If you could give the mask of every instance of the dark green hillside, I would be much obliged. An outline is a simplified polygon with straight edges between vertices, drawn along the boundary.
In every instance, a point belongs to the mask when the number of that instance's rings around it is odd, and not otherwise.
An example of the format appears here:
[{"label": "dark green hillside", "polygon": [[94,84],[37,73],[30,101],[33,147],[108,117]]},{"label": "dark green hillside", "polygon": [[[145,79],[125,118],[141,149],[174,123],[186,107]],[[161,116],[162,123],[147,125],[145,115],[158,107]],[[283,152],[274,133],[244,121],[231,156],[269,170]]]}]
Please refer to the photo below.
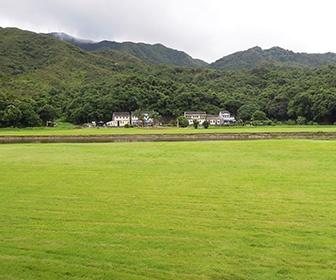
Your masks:
[{"label": "dark green hillside", "polygon": [[248,70],[239,70],[231,71],[219,69],[174,67],[166,65],[146,65],[138,58],[122,51],[105,49],[88,52],[70,44],[45,35],[10,28],[0,29],[0,126],[36,126],[49,119],[62,118],[74,123],[82,123],[94,120],[110,120],[113,111],[129,111],[138,110],[157,111],[164,120],[172,120],[187,110],[202,110],[214,114],[220,110],[227,109],[239,119],[246,122],[253,120],[253,116],[256,111],[265,113],[267,117],[275,122],[292,120],[301,123],[313,122],[326,123],[336,123],[336,66],[325,66],[314,69],[298,67],[286,67],[272,64]]},{"label": "dark green hillside", "polygon": [[[12,28],[0,29],[0,59],[2,83],[2,90],[6,89],[7,84],[9,92],[13,90],[12,86],[15,85],[15,90],[19,91],[24,90],[27,94],[31,93],[35,93],[35,87],[39,85],[45,89],[49,89],[53,87],[72,88],[76,88],[84,83],[104,77],[111,77],[117,73],[122,72],[124,68],[131,69],[135,67],[142,67],[141,61],[125,53],[114,51],[92,53],[86,52],[68,43],[63,42],[46,35],[42,35],[30,32]],[[132,67],[127,66],[132,63]]]},{"label": "dark green hillside", "polygon": [[123,43],[105,41],[101,41],[103,42],[93,44],[91,43],[76,43],[76,45],[85,50],[91,51],[105,49],[112,49],[126,52],[138,58],[147,63],[152,64],[162,64],[185,67],[206,67],[208,64],[202,60],[194,59],[190,56],[184,52],[171,49],[166,47],[161,44],[149,45],[151,44],[127,42]]},{"label": "dark green hillside", "polygon": [[161,44],[156,44],[152,45],[143,43],[139,43],[127,42],[122,43],[111,41],[103,41],[96,43],[82,41],[84,40],[77,39],[66,34],[51,33],[49,34],[61,40],[67,41],[79,47],[84,50],[89,51],[105,50],[107,49],[118,50],[132,55],[147,63],[152,64],[163,64],[175,66],[188,67],[205,67],[209,64],[203,61],[198,59],[194,59],[190,56],[184,52],[168,48]]},{"label": "dark green hillside", "polygon": [[255,47],[244,51],[238,52],[224,57],[218,60],[214,63],[210,65],[216,68],[235,70],[238,69],[252,69],[258,66],[271,64],[275,65],[295,67],[310,67],[314,68],[326,65],[332,64],[336,64],[336,54],[332,53],[321,54],[317,54],[297,53],[277,47],[272,47],[274,48],[264,50],[259,47]]}]

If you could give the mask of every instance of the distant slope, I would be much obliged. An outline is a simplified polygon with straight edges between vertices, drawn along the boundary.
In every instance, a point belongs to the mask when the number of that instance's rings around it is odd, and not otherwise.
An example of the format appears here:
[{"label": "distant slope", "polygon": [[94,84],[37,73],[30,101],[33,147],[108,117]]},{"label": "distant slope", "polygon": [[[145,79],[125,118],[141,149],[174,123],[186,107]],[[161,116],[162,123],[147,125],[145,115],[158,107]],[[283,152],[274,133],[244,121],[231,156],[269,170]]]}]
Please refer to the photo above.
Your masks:
[{"label": "distant slope", "polygon": [[67,41],[79,47],[84,50],[89,51],[93,51],[110,49],[115,50],[122,51],[130,54],[149,64],[163,64],[184,67],[205,67],[209,65],[201,60],[193,58],[184,52],[168,48],[161,44],[149,45],[151,44],[140,43],[126,42],[122,43],[111,41],[103,41],[96,43],[85,40],[78,39],[66,34],[62,33],[51,33],[49,34],[61,40]]},{"label": "distant slope", "polygon": [[324,65],[332,64],[336,64],[336,53],[315,54],[301,53],[296,53],[292,51],[286,50],[279,47],[275,47],[268,49],[264,50],[259,47],[255,47],[245,51],[241,51],[224,57],[211,64],[211,66],[217,68],[233,70],[242,69],[252,69],[258,66],[265,64],[273,64],[285,66],[317,67]]},{"label": "distant slope", "polygon": [[50,36],[21,30],[16,28],[0,28],[0,87],[3,92],[11,93],[15,95],[36,95],[42,92],[47,92],[52,88],[65,89],[79,88],[82,85],[92,81],[97,81],[105,78],[111,80],[125,72],[125,69],[132,73],[133,69],[142,69],[145,65],[138,59],[126,53],[120,52],[116,50],[111,50],[92,52],[87,52],[69,43],[58,40]]}]

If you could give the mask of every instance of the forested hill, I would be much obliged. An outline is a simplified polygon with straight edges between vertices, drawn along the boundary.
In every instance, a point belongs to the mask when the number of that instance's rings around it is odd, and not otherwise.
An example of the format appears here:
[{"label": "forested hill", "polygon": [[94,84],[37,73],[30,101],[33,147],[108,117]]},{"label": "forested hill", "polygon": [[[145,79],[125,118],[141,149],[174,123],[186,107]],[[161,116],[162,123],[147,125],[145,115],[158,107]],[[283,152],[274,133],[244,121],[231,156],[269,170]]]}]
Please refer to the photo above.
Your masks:
[{"label": "forested hill", "polygon": [[259,66],[272,64],[275,65],[295,67],[310,67],[314,68],[319,67],[325,65],[336,64],[336,53],[315,54],[301,53],[296,53],[292,51],[286,50],[279,47],[275,47],[268,49],[264,50],[259,47],[255,47],[244,51],[238,52],[224,57],[211,64],[211,66],[217,68],[233,70],[242,69],[252,69]]},{"label": "forested hill", "polygon": [[12,28],[0,28],[0,126],[37,126],[48,120],[59,118],[79,124],[95,120],[109,121],[113,111],[129,111],[140,110],[159,113],[163,121],[172,121],[186,110],[200,110],[215,114],[224,109],[228,110],[242,121],[249,122],[258,110],[258,117],[263,115],[275,122],[279,121],[284,122],[290,121],[329,123],[336,123],[336,66],[325,66],[315,69],[296,67],[285,67],[274,65],[261,66],[250,70],[228,70],[205,68],[189,68],[146,64],[140,59],[124,51],[106,49],[90,52],[48,35],[44,35]]},{"label": "forested hill", "polygon": [[103,41],[96,43],[84,40],[78,39],[63,33],[50,33],[50,35],[62,40],[67,41],[79,47],[84,50],[89,51],[105,50],[109,49],[121,51],[126,52],[149,64],[161,64],[184,67],[205,67],[209,65],[201,60],[192,58],[192,57],[184,52],[168,48],[161,44],[155,44],[153,45],[142,43],[125,42],[121,43],[113,41]]}]

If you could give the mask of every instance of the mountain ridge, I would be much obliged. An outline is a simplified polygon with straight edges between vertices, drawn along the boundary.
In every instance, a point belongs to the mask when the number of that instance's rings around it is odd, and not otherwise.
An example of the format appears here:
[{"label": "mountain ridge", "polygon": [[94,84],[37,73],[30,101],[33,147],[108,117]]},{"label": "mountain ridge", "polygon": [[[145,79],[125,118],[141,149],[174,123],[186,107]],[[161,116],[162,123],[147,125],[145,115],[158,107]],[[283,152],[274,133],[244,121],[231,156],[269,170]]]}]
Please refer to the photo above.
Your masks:
[{"label": "mountain ridge", "polygon": [[182,51],[167,47],[160,43],[152,44],[145,43],[141,42],[139,43],[135,43],[130,41],[122,42],[118,42],[114,41],[104,40],[97,42],[92,41],[88,40],[79,39],[67,34],[63,33],[56,32],[52,32],[47,34],[61,40],[66,41],[73,44],[77,46],[83,50],[91,52],[106,49],[110,49],[127,52],[133,56],[138,58],[147,63],[152,64],[158,64],[156,65],[164,64],[176,66],[187,67],[207,67],[208,63],[199,59],[192,58],[190,55]]},{"label": "mountain ridge", "polygon": [[159,65],[163,64],[181,67],[207,67],[228,70],[233,70],[252,69],[261,66],[273,64],[278,66],[293,67],[303,67],[316,68],[325,65],[336,64],[336,53],[329,52],[323,53],[317,53],[297,52],[276,46],[266,49],[256,46],[246,50],[240,51],[224,56],[212,63],[208,63],[202,60],[193,58],[185,52],[167,47],[160,43],[150,44],[141,42],[137,43],[129,41],[120,42],[105,40],[97,42],[80,39],[64,33],[58,32],[53,32],[48,34],[59,39],[73,44],[86,51],[97,51],[109,49],[121,51],[129,54],[136,58],[141,60],[146,63]]},{"label": "mountain ridge", "polygon": [[210,64],[212,67],[230,70],[248,69],[252,69],[262,65],[269,64],[274,64],[284,66],[314,67],[314,68],[330,64],[336,64],[336,53],[329,52],[325,53],[314,53],[296,52],[276,46],[268,49],[263,49],[257,46],[244,51],[239,51],[229,55],[223,57],[215,62]]}]

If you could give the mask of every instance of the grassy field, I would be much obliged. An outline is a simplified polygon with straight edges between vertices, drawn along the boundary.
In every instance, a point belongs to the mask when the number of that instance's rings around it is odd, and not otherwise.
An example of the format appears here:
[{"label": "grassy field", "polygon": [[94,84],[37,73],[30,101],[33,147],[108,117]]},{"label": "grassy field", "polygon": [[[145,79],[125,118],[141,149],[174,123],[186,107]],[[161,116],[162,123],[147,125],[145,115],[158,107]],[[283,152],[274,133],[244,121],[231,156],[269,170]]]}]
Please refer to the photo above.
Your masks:
[{"label": "grassy field", "polygon": [[281,126],[250,127],[249,126],[241,127],[214,127],[207,129],[199,128],[201,129],[187,128],[111,128],[76,128],[72,126],[56,128],[37,128],[15,129],[0,129],[0,135],[52,135],[94,135],[125,134],[129,135],[136,134],[162,134],[207,133],[247,133],[270,132],[336,132],[336,125],[318,125],[304,126],[290,125],[286,126]]},{"label": "grassy field", "polygon": [[2,145],[0,151],[0,279],[207,279],[212,280],[235,279],[336,279],[336,141],[285,140],[271,141],[227,142],[89,144],[42,144]]}]

